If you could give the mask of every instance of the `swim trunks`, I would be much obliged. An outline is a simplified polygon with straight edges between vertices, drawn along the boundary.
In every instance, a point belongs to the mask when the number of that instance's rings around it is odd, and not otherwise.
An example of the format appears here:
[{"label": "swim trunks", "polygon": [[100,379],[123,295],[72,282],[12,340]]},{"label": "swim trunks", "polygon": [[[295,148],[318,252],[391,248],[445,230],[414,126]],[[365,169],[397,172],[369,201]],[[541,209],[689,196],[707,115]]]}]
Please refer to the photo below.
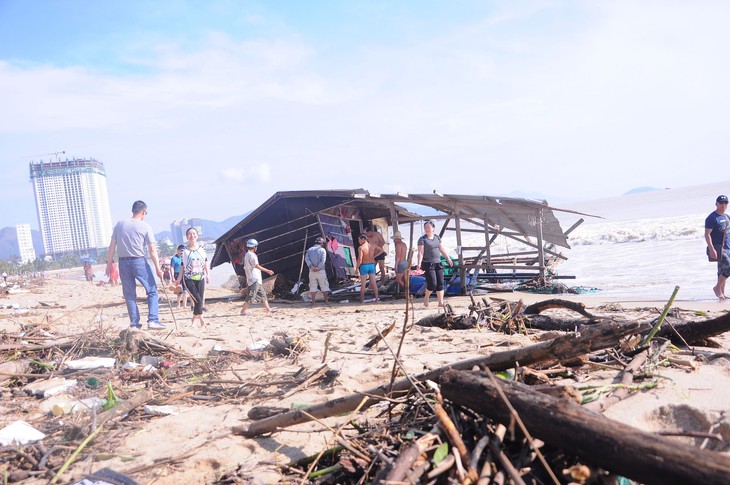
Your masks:
[{"label": "swim trunks", "polygon": [[396,273],[404,273],[406,270],[408,266],[408,265],[407,261],[403,261],[397,265]]},{"label": "swim trunks", "polygon": [[369,264],[364,264],[360,265],[359,269],[361,277],[362,276],[366,276],[370,274],[375,274],[375,265],[371,263]]},{"label": "swim trunks", "polygon": [[373,258],[377,261],[384,260],[386,256],[386,254],[387,253],[383,252]]}]

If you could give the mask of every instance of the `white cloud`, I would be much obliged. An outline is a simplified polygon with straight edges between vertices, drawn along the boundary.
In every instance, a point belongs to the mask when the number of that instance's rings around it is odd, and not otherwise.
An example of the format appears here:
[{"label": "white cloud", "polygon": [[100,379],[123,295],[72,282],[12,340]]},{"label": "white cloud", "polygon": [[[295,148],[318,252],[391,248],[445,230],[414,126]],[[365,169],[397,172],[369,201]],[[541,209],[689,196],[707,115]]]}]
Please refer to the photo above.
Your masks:
[{"label": "white cloud", "polygon": [[220,177],[224,180],[240,184],[252,184],[265,183],[270,181],[271,170],[268,164],[262,163],[264,164],[257,164],[242,168],[225,168],[220,171]]},{"label": "white cloud", "polygon": [[[704,183],[713,175],[697,166],[720,166],[730,155],[726,134],[730,129],[730,66],[722,61],[730,36],[722,21],[730,16],[730,4],[706,2],[499,2],[494,14],[406,37],[390,33],[395,40],[344,38],[342,46],[298,34],[289,24],[282,35],[243,40],[213,31],[196,45],[142,42],[125,50],[124,62],[134,68],[131,72],[101,70],[92,65],[61,68],[54,66],[0,61],[0,87],[3,115],[0,119],[0,158],[10,160],[22,155],[64,149],[72,155],[92,155],[107,165],[112,196],[127,213],[128,200],[159,193],[161,207],[190,183],[191,174],[201,174],[207,197],[176,200],[173,210],[209,218],[225,202],[236,199],[242,213],[269,197],[272,191],[361,187],[386,194],[397,187],[407,192],[503,193],[517,190],[588,198],[615,194],[643,184],[663,187]],[[134,187],[140,194],[118,194],[120,187]],[[218,182],[214,190],[206,186],[208,173]],[[239,199],[240,184],[247,184],[246,200]]]}]

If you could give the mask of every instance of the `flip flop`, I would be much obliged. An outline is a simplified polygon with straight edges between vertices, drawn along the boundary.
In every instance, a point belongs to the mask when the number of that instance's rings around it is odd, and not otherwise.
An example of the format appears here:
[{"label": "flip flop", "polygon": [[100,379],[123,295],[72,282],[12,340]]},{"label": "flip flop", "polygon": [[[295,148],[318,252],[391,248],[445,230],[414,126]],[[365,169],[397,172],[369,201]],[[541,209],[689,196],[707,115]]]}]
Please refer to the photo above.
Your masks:
[{"label": "flip flop", "polygon": [[239,314],[242,316],[248,316],[250,314],[249,311],[244,311]]}]

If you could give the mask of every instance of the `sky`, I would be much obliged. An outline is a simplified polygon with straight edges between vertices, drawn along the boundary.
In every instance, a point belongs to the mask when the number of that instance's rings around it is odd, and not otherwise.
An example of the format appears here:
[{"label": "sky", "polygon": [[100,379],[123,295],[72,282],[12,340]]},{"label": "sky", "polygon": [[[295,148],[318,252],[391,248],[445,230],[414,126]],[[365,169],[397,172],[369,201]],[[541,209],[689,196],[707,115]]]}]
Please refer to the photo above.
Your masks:
[{"label": "sky", "polygon": [[730,1],[550,1],[300,1],[72,0],[0,0],[0,163],[3,169],[0,228],[26,222],[39,228],[28,164],[58,158],[93,158],[105,164],[113,220],[131,216],[132,201],[142,199],[150,206],[147,220],[156,231],[166,230],[174,219],[197,217],[218,221],[253,210],[278,191],[364,188],[374,193],[443,193],[536,196],[553,203],[616,196],[637,187],[673,188],[729,180],[723,169],[730,156],[730,65],[728,61]]}]

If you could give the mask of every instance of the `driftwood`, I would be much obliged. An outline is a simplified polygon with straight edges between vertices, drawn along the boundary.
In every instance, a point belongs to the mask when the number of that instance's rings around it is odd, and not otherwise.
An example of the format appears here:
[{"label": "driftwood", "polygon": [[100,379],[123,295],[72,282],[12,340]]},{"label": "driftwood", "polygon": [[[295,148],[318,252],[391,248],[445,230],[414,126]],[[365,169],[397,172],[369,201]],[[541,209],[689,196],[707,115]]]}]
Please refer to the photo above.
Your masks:
[{"label": "driftwood", "polygon": [[[523,366],[553,360],[568,360],[590,352],[607,348],[616,345],[619,339],[624,336],[641,332],[650,329],[649,325],[641,325],[637,321],[623,325],[607,324],[597,325],[587,328],[578,335],[565,335],[552,340],[512,350],[461,361],[417,375],[414,379],[419,381],[430,380],[436,381],[446,371],[450,369],[468,370],[476,366],[487,367],[494,371],[505,370],[514,367],[518,361]],[[307,422],[314,418],[324,418],[352,411],[360,405],[364,395],[368,396],[362,408],[364,409],[375,404],[388,394],[389,385],[385,384],[361,393],[346,396],[311,406],[305,409],[287,412],[245,425],[236,426],[232,428],[233,433],[250,437],[272,432],[277,429]],[[391,391],[398,392],[405,391],[411,387],[411,379],[402,379],[393,383]]]},{"label": "driftwood", "polygon": [[364,346],[365,349],[369,349],[373,347],[390,333],[395,327],[396,321],[394,320],[392,324],[382,332],[381,332],[373,337]]},{"label": "driftwood", "polygon": [[127,400],[119,403],[114,407],[96,416],[96,426],[99,427],[108,421],[125,415],[135,408],[143,405],[154,397],[151,390],[145,390],[137,393]]},{"label": "driftwood", "polygon": [[525,308],[524,313],[529,315],[534,314],[539,314],[544,310],[557,308],[570,310],[578,313],[590,319],[595,319],[595,316],[588,312],[584,304],[560,299],[550,299],[532,304]]},{"label": "driftwood", "polygon": [[453,329],[458,330],[470,329],[476,326],[477,322],[476,318],[466,315],[456,315],[448,313],[441,314],[433,314],[425,317],[416,322],[418,326],[443,328],[449,330]]},{"label": "driftwood", "polygon": [[635,356],[630,363],[624,370],[622,375],[621,386],[604,399],[588,403],[584,407],[587,409],[599,412],[603,412],[611,406],[628,396],[629,392],[629,388],[633,381],[634,375],[645,363],[649,355],[649,350],[646,349]]},{"label": "driftwood", "polygon": [[[720,317],[708,320],[696,322],[686,322],[670,325],[665,321],[657,335],[670,339],[676,345],[681,346],[685,345],[682,339],[690,344],[699,342],[722,334],[730,330],[730,314],[725,314]],[[680,338],[677,333],[683,337]]]},{"label": "driftwood", "polygon": [[408,477],[410,469],[413,465],[429,447],[431,447],[438,437],[433,431],[422,436],[415,441],[402,452],[399,455],[398,459],[387,470],[384,477],[384,483],[401,482]]},{"label": "driftwood", "polygon": [[[730,331],[730,314],[725,314],[719,317],[702,321],[693,321],[671,324],[666,320],[657,334],[657,335],[671,340],[675,345],[682,346],[689,344],[700,344],[708,339]],[[550,331],[573,331],[602,320],[595,317],[589,317],[591,320],[556,320],[547,316],[535,314],[528,317],[528,327],[536,329]],[[628,321],[624,319],[612,318],[612,321],[619,323]]]},{"label": "driftwood", "polygon": [[[701,483],[706,484],[726,484],[730,475],[730,457],[724,454],[681,444],[653,434],[647,433],[582,408],[569,401],[559,400],[531,390],[529,386],[509,381],[502,381],[498,384],[532,435],[567,452],[578,456],[596,465],[644,483],[671,484]],[[513,418],[491,380],[478,373],[450,370],[443,374],[441,380],[441,390],[444,397],[509,426]]]},{"label": "driftwood", "polygon": [[[585,326],[594,325],[599,322],[595,320],[577,319],[572,320],[566,319],[557,319],[544,315],[530,315],[525,320],[526,328],[547,331],[555,331],[572,332]],[[631,321],[627,319],[619,320],[614,318],[610,320],[617,323]]]}]

